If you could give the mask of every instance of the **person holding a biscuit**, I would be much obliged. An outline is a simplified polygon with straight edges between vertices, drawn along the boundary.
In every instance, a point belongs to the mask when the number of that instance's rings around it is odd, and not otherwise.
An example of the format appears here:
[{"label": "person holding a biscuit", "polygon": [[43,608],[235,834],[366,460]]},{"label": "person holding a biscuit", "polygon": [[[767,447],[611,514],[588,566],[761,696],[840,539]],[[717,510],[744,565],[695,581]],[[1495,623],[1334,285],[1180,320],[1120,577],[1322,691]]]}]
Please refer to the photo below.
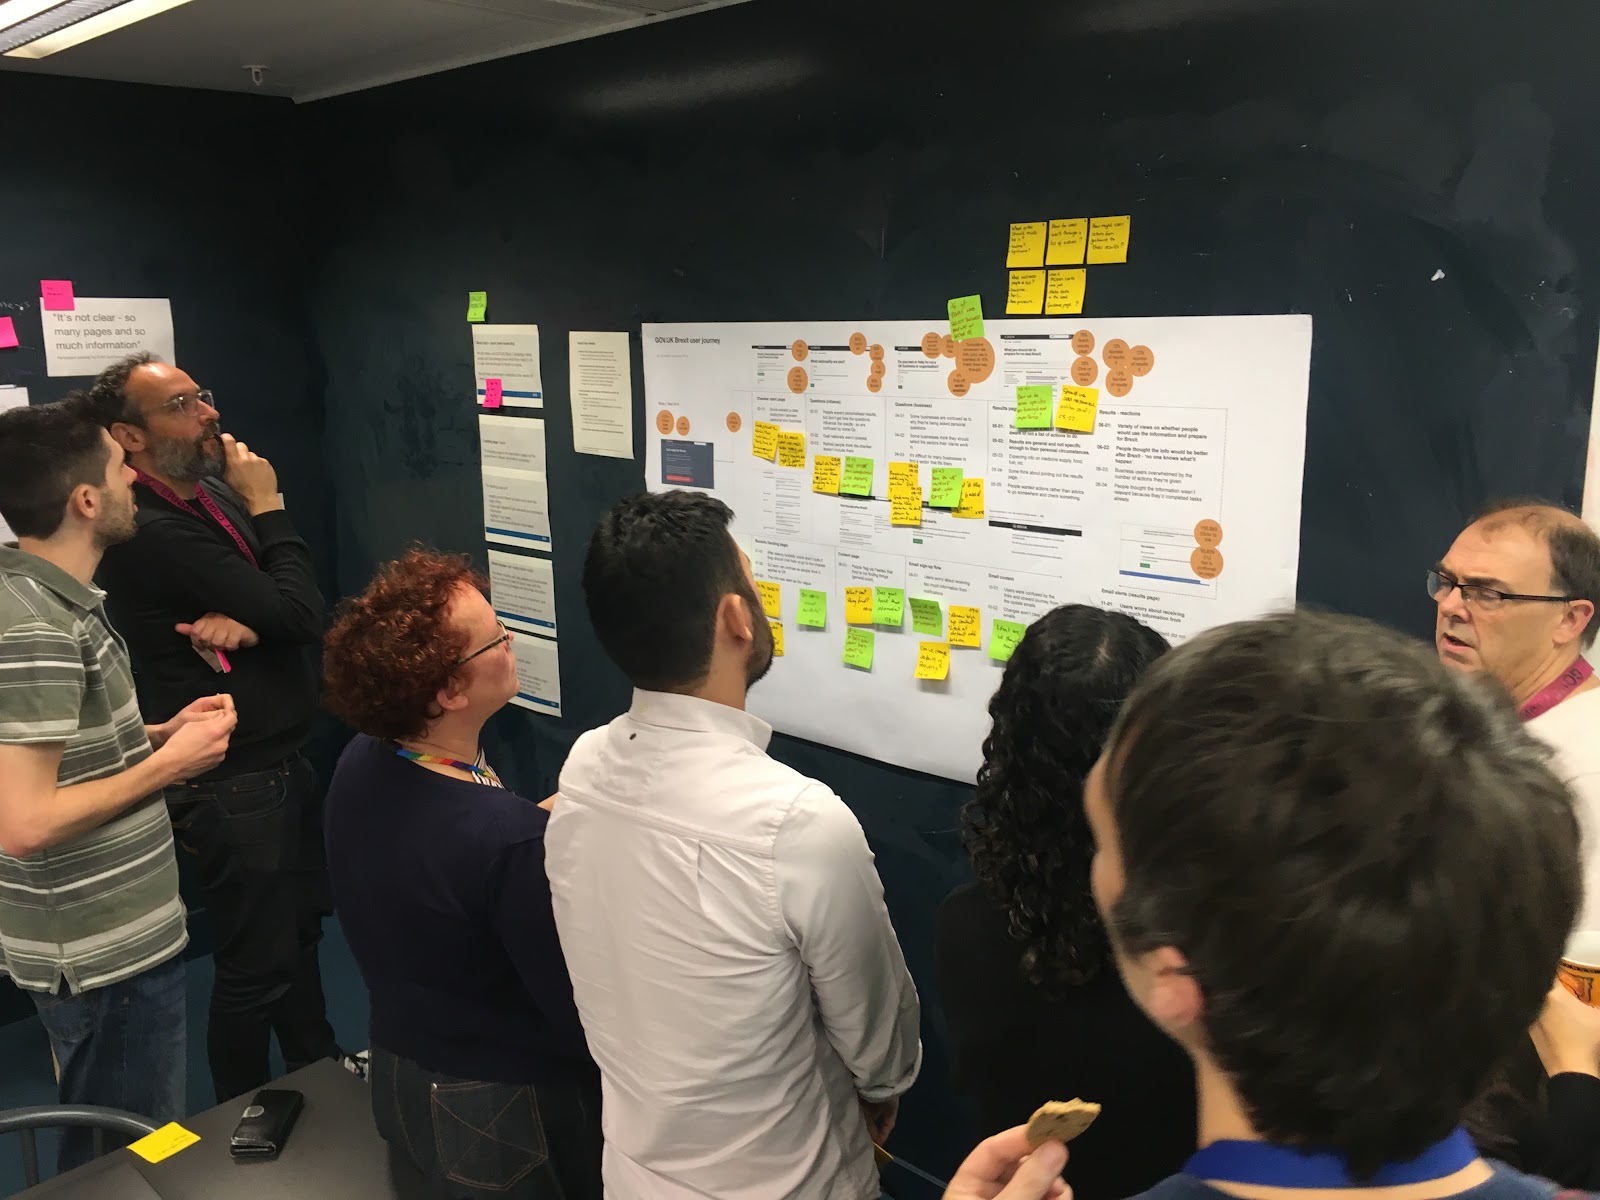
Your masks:
[{"label": "person holding a biscuit", "polygon": [[[1133,692],[1084,791],[1097,849],[1091,883],[1123,977],[1136,1001],[1194,1060],[1199,1097],[1199,1151],[1175,1174],[1143,1194],[1162,1200],[1355,1200],[1552,1200],[1558,1186],[1483,1159],[1462,1125],[1463,1113],[1540,1013],[1582,898],[1575,801],[1503,695],[1467,674],[1446,672],[1430,649],[1366,621],[1300,611],[1222,627],[1199,636],[1156,662]],[[1017,1130],[981,1145],[953,1178],[946,1200],[1034,1200],[1056,1194],[1061,1153]]]}]

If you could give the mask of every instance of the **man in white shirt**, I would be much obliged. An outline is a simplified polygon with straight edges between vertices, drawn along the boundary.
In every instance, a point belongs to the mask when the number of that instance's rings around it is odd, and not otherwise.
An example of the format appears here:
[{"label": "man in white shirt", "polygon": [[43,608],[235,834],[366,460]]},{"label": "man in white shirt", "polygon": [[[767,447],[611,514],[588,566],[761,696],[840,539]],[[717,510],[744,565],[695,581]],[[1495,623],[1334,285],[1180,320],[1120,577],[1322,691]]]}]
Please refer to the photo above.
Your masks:
[{"label": "man in white shirt", "polygon": [[1436,645],[1443,664],[1456,670],[1489,672],[1507,688],[1533,733],[1555,750],[1552,767],[1574,793],[1584,834],[1585,901],[1578,928],[1600,931],[1600,681],[1582,655],[1595,641],[1600,622],[1594,615],[1600,596],[1600,538],[1579,518],[1555,506],[1536,501],[1511,501],[1492,504],[1467,527],[1428,577],[1429,592],[1437,602]]},{"label": "man in white shirt", "polygon": [[636,687],[630,711],[578,740],[565,764],[544,845],[557,925],[587,1039],[604,1078],[605,1188],[610,1199],[858,1200],[879,1195],[871,1141],[885,1138],[920,1065],[919,1002],[886,910],[872,855],[854,815],[829,788],[767,757],[772,728],[744,711],[747,690],[773,663],[773,639],[745,556],[728,532],[731,510],[707,494],[679,491],[626,498],[602,519],[587,553],[583,582],[591,621],[603,647]]}]

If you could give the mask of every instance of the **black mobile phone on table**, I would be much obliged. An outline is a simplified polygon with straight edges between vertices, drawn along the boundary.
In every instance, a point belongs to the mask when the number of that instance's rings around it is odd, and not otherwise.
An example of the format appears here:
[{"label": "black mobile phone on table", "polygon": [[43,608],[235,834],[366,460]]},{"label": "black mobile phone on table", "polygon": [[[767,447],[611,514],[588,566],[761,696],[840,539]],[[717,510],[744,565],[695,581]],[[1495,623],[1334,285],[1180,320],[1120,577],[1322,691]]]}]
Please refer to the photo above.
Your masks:
[{"label": "black mobile phone on table", "polygon": [[277,1158],[282,1151],[304,1105],[304,1097],[300,1091],[282,1089],[264,1089],[257,1092],[244,1110],[230,1140],[230,1154],[237,1161],[269,1161]]}]

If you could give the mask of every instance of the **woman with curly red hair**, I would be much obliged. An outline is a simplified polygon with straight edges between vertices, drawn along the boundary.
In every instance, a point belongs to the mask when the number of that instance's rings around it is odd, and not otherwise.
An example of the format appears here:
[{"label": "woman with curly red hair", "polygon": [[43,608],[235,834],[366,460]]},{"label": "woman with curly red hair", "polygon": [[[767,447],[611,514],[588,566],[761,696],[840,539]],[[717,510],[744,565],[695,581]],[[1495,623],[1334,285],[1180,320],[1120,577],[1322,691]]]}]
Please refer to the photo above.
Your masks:
[{"label": "woman with curly red hair", "polygon": [[480,749],[481,728],[517,691],[512,638],[483,595],[484,582],[464,559],[416,549],[382,567],[365,592],[347,603],[326,638],[324,670],[328,708],[359,731],[342,757],[326,797],[327,855],[336,909],[371,996],[371,1093],[381,1134],[447,1197],[601,1197],[600,1080],[585,1043],[556,933],[543,861],[546,808],[505,788]]}]

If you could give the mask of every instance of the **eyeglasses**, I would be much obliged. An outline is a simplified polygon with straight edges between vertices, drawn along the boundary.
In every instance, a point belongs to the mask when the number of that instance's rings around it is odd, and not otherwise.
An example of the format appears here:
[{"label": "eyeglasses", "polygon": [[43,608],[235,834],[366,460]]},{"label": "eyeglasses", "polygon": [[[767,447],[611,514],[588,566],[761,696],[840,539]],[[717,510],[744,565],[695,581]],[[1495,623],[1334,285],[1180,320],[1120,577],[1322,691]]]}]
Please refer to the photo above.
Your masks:
[{"label": "eyeglasses", "polygon": [[143,415],[147,416],[165,410],[187,417],[193,417],[201,404],[215,409],[214,394],[210,389],[202,389],[191,393],[175,396],[148,410],[143,410]]},{"label": "eyeglasses", "polygon": [[1571,596],[1516,594],[1481,585],[1464,583],[1455,579],[1435,567],[1427,572],[1427,593],[1436,601],[1442,602],[1452,591],[1459,589],[1463,600],[1466,604],[1484,611],[1494,610],[1507,601],[1569,603],[1580,598]]},{"label": "eyeglasses", "polygon": [[503,622],[497,621],[501,634],[498,638],[458,661],[457,666],[463,665],[472,660],[509,643],[512,639],[512,635]]}]

